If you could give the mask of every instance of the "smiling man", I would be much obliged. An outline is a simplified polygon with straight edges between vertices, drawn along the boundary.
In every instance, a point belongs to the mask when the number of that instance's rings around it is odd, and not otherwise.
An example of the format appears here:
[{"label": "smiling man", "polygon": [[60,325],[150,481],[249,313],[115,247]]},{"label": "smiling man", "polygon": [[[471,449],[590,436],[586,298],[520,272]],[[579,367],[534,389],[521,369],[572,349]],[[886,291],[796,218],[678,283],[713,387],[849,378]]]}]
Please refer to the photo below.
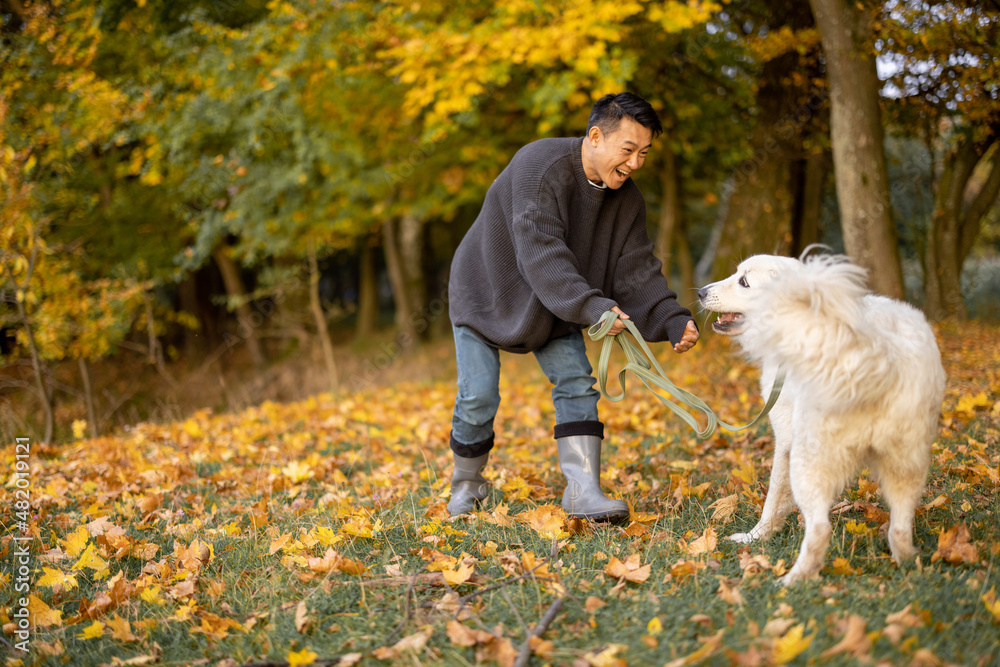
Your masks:
[{"label": "smiling man", "polygon": [[[626,502],[607,498],[600,489],[601,445],[605,428],[598,418],[596,388],[581,329],[596,322],[609,308],[634,323],[647,341],[670,341],[678,353],[692,348],[700,336],[689,311],[679,305],[663,276],[646,231],[645,201],[630,177],[643,166],[653,138],[663,130],[656,113],[644,99],[629,93],[604,96],[593,106],[585,138],[545,138],[522,147],[490,187],[480,214],[461,243],[453,260],[449,288],[450,313],[456,346],[458,389],[452,422],[451,445],[455,462],[448,510],[452,516],[469,511],[488,494],[488,485],[481,474],[494,444],[493,422],[499,406],[500,351],[534,354],[551,383],[556,419],[554,431],[561,470],[568,480],[561,504],[569,515],[601,521],[625,521],[630,517]],[[617,321],[610,333],[619,334],[625,326]]]}]

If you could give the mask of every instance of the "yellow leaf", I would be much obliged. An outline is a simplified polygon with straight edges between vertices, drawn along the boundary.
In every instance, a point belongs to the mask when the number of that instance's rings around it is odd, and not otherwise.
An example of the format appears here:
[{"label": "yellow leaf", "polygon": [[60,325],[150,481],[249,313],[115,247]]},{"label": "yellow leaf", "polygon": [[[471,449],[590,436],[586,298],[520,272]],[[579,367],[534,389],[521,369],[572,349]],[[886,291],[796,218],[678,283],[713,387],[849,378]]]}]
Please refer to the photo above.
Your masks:
[{"label": "yellow leaf", "polygon": [[33,623],[37,626],[43,628],[62,625],[62,612],[51,608],[34,595],[29,595],[29,600],[28,609]]},{"label": "yellow leaf", "polygon": [[592,596],[588,596],[585,602],[585,608],[588,613],[592,614],[596,612],[600,608],[606,605],[606,603],[600,599],[596,597]]},{"label": "yellow leaf", "polygon": [[981,598],[986,608],[992,615],[995,622],[1000,623],[1000,600],[997,599],[995,592],[995,587],[991,587],[990,591],[982,596]]},{"label": "yellow leaf", "polygon": [[542,505],[535,509],[517,515],[517,519],[522,519],[544,539],[550,540],[555,539],[563,539],[571,535],[566,529],[567,514],[561,507],[554,505]]},{"label": "yellow leaf", "polygon": [[442,570],[441,573],[447,583],[452,586],[457,586],[466,583],[472,575],[475,566],[463,564],[457,570],[447,569]]},{"label": "yellow leaf", "polygon": [[859,568],[852,567],[848,559],[843,557],[836,557],[829,567],[831,573],[841,575],[855,575],[860,574],[862,570]]},{"label": "yellow leaf", "polygon": [[63,589],[72,589],[78,586],[76,576],[43,566],[43,576],[38,579],[37,585],[51,588],[57,592]]},{"label": "yellow leaf", "polygon": [[269,548],[269,555],[272,555],[280,551],[291,538],[291,533],[285,533],[272,541]]},{"label": "yellow leaf", "polygon": [[785,635],[775,640],[773,648],[772,657],[773,661],[778,664],[784,664],[789,662],[804,651],[811,645],[812,641],[815,636],[816,632],[804,638],[805,624],[800,623],[791,628]]},{"label": "yellow leaf", "polygon": [[120,641],[137,641],[139,638],[132,633],[130,624],[128,620],[120,617],[116,612],[113,618],[109,619],[106,624],[111,629],[113,638]]},{"label": "yellow leaf", "polygon": [[308,464],[298,460],[289,462],[285,467],[281,469],[282,474],[295,484],[297,484],[311,477],[312,473],[312,468]]},{"label": "yellow leaf", "polygon": [[72,570],[80,570],[87,568],[95,571],[96,578],[101,579],[107,576],[110,572],[106,561],[97,554],[93,544],[89,544],[81,556],[77,563],[72,566]]},{"label": "yellow leaf", "polygon": [[689,555],[696,555],[704,553],[709,553],[715,550],[717,546],[717,535],[712,527],[710,526],[706,528],[701,536],[690,543],[686,550]]},{"label": "yellow leaf", "polygon": [[961,396],[955,409],[955,413],[963,414],[971,417],[975,415],[976,408],[984,407],[988,407],[992,404],[984,391],[976,395],[968,394]]},{"label": "yellow leaf", "polygon": [[583,657],[587,664],[596,667],[617,667],[623,663],[622,659],[617,654],[628,649],[627,645],[609,644],[601,650],[596,652],[592,651],[585,653]]},{"label": "yellow leaf", "polygon": [[142,590],[140,594],[141,599],[149,603],[157,604],[161,604],[165,603],[165,599],[160,594],[161,587],[157,585],[152,585]]},{"label": "yellow leaf", "polygon": [[79,439],[83,438],[86,432],[87,428],[87,424],[86,420],[74,420],[72,423],[71,428],[75,439]]},{"label": "yellow leaf", "polygon": [[318,655],[318,654],[306,648],[304,648],[300,651],[290,651],[287,657],[288,667],[304,667],[313,664]]},{"label": "yellow leaf", "polygon": [[91,625],[85,628],[83,632],[77,635],[77,638],[84,639],[84,640],[91,639],[103,636],[104,623],[95,620]]},{"label": "yellow leaf", "polygon": [[650,635],[655,635],[659,634],[662,630],[662,624],[659,617],[654,617],[647,623],[647,633]]},{"label": "yellow leaf", "polygon": [[79,556],[86,547],[89,538],[89,534],[85,525],[80,525],[74,532],[69,534],[66,540],[60,540],[67,554],[74,557]]}]

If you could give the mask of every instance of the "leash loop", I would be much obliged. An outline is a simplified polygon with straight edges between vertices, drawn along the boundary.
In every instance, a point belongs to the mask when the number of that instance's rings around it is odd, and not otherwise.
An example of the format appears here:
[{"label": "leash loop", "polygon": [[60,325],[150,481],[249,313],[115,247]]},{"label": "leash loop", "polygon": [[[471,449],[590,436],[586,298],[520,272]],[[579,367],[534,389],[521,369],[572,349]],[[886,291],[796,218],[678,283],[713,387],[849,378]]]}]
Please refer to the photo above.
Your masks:
[{"label": "leash loop", "polygon": [[[587,330],[592,341],[603,341],[597,369],[598,381],[601,393],[607,399],[614,402],[621,401],[625,395],[625,375],[630,371],[639,378],[658,400],[688,424],[700,439],[707,439],[720,427],[728,431],[736,432],[750,428],[767,415],[779,397],[786,374],[779,371],[763,410],[751,421],[744,426],[735,426],[720,420],[706,403],[694,394],[672,383],[666,375],[631,319],[621,321],[636,342],[624,335],[625,331],[613,336],[607,335],[619,315],[610,309],[604,313],[598,322]],[[607,390],[608,369],[613,343],[617,343],[626,356],[626,363],[617,374],[621,393],[614,395],[609,394]],[[699,427],[697,419],[677,403],[681,404],[704,415],[707,421],[705,428]],[[671,396],[678,402],[673,402],[656,392],[653,385]]]}]

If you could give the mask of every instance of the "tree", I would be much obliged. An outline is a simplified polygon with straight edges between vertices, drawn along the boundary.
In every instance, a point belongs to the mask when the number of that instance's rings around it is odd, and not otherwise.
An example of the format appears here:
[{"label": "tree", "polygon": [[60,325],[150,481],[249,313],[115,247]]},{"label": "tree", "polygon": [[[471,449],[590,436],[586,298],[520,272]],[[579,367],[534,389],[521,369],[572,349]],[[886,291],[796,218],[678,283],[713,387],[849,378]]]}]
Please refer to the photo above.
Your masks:
[{"label": "tree", "polygon": [[809,0],[821,36],[831,99],[831,141],[837,193],[846,252],[855,262],[869,271],[870,286],[876,292],[897,298],[903,297],[902,273],[883,145],[883,131],[874,51],[873,18],[867,7],[844,0]]},{"label": "tree", "polygon": [[808,8],[798,2],[778,2],[764,6],[748,5],[731,17],[735,30],[739,30],[756,67],[755,76],[754,124],[749,133],[749,155],[734,170],[722,196],[728,199],[711,278],[718,279],[729,275],[741,260],[754,253],[798,255],[808,244],[817,242],[822,190],[827,173],[828,92],[819,69],[819,36]]},{"label": "tree", "polygon": [[899,133],[922,137],[933,154],[928,166],[935,174],[934,209],[927,223],[927,237],[923,244],[924,310],[932,319],[968,317],[961,282],[962,269],[976,242],[985,219],[1000,195],[1000,158],[997,147],[1000,136],[1000,67],[995,56],[1000,39],[1000,7],[959,0],[927,3],[895,2],[888,5],[881,16],[885,26],[878,44],[883,58],[892,66],[893,74],[886,86],[886,95],[895,102],[893,119]]}]

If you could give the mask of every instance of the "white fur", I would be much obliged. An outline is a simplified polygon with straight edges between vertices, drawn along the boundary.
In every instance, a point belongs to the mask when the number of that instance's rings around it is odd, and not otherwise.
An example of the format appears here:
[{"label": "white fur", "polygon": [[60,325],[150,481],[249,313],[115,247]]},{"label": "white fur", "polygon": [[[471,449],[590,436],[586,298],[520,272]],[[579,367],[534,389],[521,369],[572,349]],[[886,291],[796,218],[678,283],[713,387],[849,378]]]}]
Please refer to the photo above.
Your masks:
[{"label": "white fur", "polygon": [[916,555],[912,537],[914,512],[922,496],[943,397],[945,377],[934,335],[921,312],[905,303],[866,293],[865,272],[842,257],[820,256],[805,261],[775,256],[754,256],[740,264],[735,275],[699,290],[702,307],[720,313],[743,313],[729,332],[762,370],[761,391],[768,395],[779,367],[787,373],[783,389],[769,416],[775,435],[776,447],[767,496],[759,523],[748,533],[734,534],[729,538],[742,543],[767,538],[781,528],[788,513],[797,506],[805,519],[805,536],[795,565],[782,580],[783,585],[819,575],[832,532],[829,511],[842,490],[860,469],[867,466],[879,479],[881,493],[891,513],[888,540],[892,556],[899,566]]}]

